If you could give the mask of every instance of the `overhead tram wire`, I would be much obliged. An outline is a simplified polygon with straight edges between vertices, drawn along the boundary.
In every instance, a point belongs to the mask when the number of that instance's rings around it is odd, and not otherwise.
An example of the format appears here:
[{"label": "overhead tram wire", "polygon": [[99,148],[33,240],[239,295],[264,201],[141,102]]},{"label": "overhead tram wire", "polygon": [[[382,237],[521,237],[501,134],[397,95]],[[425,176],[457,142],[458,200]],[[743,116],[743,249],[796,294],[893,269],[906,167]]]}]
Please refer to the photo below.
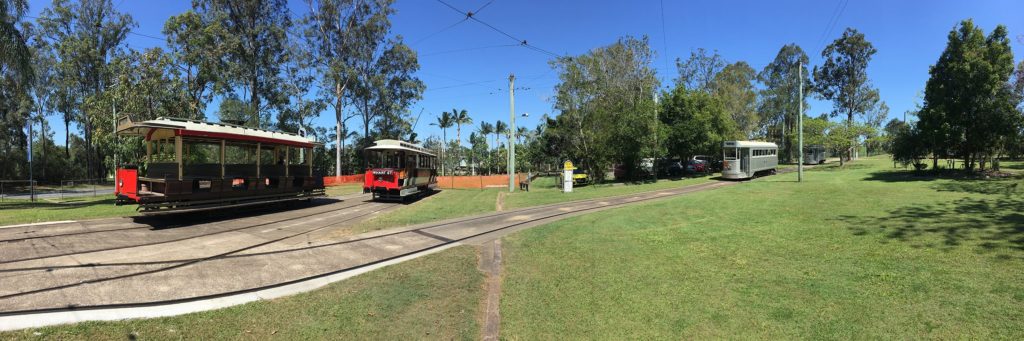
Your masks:
[{"label": "overhead tram wire", "polygon": [[[427,40],[446,31],[454,28],[465,22],[472,16],[479,12],[491,4],[495,2],[495,0],[491,0],[481,6],[472,12],[465,13],[466,17],[451,25],[447,26],[442,29],[436,31],[408,45],[410,46],[414,46]],[[450,6],[448,6],[454,8],[456,7]],[[459,12],[462,13],[462,11]]]},{"label": "overhead tram wire", "polygon": [[492,4],[495,0],[490,0],[490,1],[486,3],[475,11],[472,13],[476,14],[483,10],[485,8]]},{"label": "overhead tram wire", "polygon": [[[558,58],[563,56],[549,51],[528,43],[527,40],[518,38],[494,26],[475,17],[473,12],[465,12],[459,9],[443,0],[435,0],[438,2],[460,14],[466,16],[466,18],[477,22],[515,41],[526,48]],[[481,9],[487,7],[486,3]]]},{"label": "overhead tram wire", "polygon": [[[154,36],[146,34],[140,33],[135,32],[131,30],[127,30],[127,33],[130,34],[138,36],[152,39],[157,40],[164,42],[167,41],[163,38]],[[38,20],[44,20],[53,21],[54,19],[38,17],[37,16],[25,15],[26,19],[27,18]]]},{"label": "overhead tram wire", "polygon": [[501,45],[493,45],[468,48],[450,50],[434,52],[423,54],[419,56],[423,57],[439,55],[455,53],[481,50],[498,48],[505,47],[516,47],[521,45],[519,44],[503,44]]},{"label": "overhead tram wire", "polygon": [[819,40],[817,44],[819,50],[823,49],[828,38],[835,26],[838,22],[850,0],[839,0],[833,14],[830,18],[829,22],[827,23],[826,28]]},{"label": "overhead tram wire", "polygon": [[468,20],[470,18],[466,17],[452,24],[430,34],[410,44],[410,46],[414,46],[433,37],[450,29]]}]

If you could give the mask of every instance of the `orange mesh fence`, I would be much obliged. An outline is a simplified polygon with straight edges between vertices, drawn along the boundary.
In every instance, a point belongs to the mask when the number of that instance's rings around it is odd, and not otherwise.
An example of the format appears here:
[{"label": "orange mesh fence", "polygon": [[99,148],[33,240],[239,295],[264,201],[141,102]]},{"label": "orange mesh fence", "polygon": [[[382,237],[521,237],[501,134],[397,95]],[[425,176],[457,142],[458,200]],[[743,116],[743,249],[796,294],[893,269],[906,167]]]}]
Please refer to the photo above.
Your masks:
[{"label": "orange mesh fence", "polygon": [[[438,188],[465,189],[502,188],[508,186],[508,176],[503,174],[501,175],[477,176],[437,176]],[[355,174],[357,175],[333,176],[324,177],[324,186],[331,186],[354,183],[362,183],[364,180],[364,174]],[[515,179],[515,186],[518,187],[518,183],[526,179],[526,174],[522,173],[517,173]]]},{"label": "orange mesh fence", "polygon": [[[508,175],[492,175],[488,176],[441,176],[437,177],[438,185],[439,188],[466,189],[501,188],[507,188],[509,179]],[[517,173],[515,179],[515,185],[518,189],[519,182],[526,179],[526,175],[522,173]]]},{"label": "orange mesh fence", "polygon": [[330,176],[324,177],[324,186],[332,186],[344,184],[355,183],[363,183],[365,174],[356,174],[354,175],[334,176]]}]

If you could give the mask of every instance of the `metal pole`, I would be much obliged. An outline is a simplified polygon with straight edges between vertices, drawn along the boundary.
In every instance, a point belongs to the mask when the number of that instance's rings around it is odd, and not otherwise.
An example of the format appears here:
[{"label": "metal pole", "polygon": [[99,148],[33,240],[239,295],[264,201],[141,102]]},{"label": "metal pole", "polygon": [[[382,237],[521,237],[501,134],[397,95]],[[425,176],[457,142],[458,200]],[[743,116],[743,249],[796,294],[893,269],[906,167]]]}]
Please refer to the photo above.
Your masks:
[{"label": "metal pole", "polygon": [[510,107],[510,119],[508,139],[509,143],[508,154],[508,160],[509,192],[514,192],[515,156],[515,143],[513,134],[515,134],[516,129],[514,103],[514,81],[515,77],[514,74],[510,74],[509,79]]},{"label": "metal pole", "polygon": [[657,174],[658,145],[658,125],[659,121],[658,116],[658,109],[659,99],[658,94],[656,88],[653,95],[654,104],[655,103],[654,110],[655,114],[654,117],[654,140],[655,146],[652,161],[652,165],[651,169],[655,183],[658,179]]},{"label": "metal pole", "polygon": [[798,159],[798,182],[802,182],[804,157],[803,150],[803,128],[802,124],[803,108],[803,104],[802,102],[803,98],[802,65],[802,61],[798,61],[798,65],[799,91],[799,101],[798,124],[799,128],[798,137],[799,158]]},{"label": "metal pole", "polygon": [[113,131],[112,129],[113,143],[113,182],[116,190],[118,183],[117,173],[118,165],[118,158],[117,147],[118,147],[117,132],[116,104],[112,102],[112,123]]},{"label": "metal pole", "polygon": [[28,155],[29,172],[30,192],[30,201],[35,203],[34,186],[34,182],[32,162],[32,148],[33,132],[31,123],[31,119],[27,120],[28,126],[28,149],[27,147]]}]

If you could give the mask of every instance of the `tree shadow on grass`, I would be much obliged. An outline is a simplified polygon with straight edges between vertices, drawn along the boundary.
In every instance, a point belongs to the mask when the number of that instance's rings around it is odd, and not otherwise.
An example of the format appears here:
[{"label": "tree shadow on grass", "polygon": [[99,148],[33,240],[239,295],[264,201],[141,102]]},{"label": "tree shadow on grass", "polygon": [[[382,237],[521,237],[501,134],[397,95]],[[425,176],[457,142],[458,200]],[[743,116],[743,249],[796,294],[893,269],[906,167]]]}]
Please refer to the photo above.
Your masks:
[{"label": "tree shadow on grass", "polygon": [[836,217],[837,220],[847,223],[850,231],[856,236],[882,235],[892,240],[907,243],[914,247],[923,248],[939,248],[947,251],[962,247],[971,247],[983,252],[1002,250],[1010,250],[1017,254],[1015,258],[1024,259],[1024,198],[1013,196],[1004,196],[997,198],[965,198],[943,203],[909,206],[892,210],[886,215],[878,217],[851,216],[847,215]]},{"label": "tree shadow on grass", "polygon": [[1024,170],[1024,162],[1020,163],[1015,162],[1013,163],[1007,163],[1001,164],[1000,169],[1005,169]]},{"label": "tree shadow on grass", "polygon": [[981,194],[999,194],[1011,196],[1024,192],[1024,178],[1017,177],[1015,178],[993,179],[961,179],[945,182],[937,183],[931,187],[937,191],[950,192],[959,192]]},{"label": "tree shadow on grass", "polygon": [[840,171],[873,168],[873,166],[868,164],[862,163],[847,163],[841,166],[839,165],[838,161],[833,161],[835,162],[831,162],[818,165],[810,165],[814,167],[809,167],[805,168],[805,172],[825,172]]}]

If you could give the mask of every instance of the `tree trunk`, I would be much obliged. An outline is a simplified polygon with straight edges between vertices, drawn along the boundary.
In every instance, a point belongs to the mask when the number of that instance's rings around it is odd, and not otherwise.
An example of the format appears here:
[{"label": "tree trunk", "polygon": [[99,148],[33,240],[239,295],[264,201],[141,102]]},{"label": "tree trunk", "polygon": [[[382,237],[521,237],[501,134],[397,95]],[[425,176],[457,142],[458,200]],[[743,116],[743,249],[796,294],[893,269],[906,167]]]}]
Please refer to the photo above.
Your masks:
[{"label": "tree trunk", "polygon": [[260,115],[260,102],[259,97],[257,93],[257,82],[254,78],[250,82],[250,104],[253,116],[252,118],[256,128],[259,129],[261,128]]},{"label": "tree trunk", "polygon": [[457,140],[458,138],[457,149],[456,157],[457,159],[457,164],[461,165],[461,124],[458,123],[456,124],[457,128]]},{"label": "tree trunk", "polygon": [[46,174],[45,173],[46,168],[47,164],[46,151],[47,148],[46,143],[46,127],[45,116],[41,115],[40,122],[41,126],[40,137],[42,152],[41,150],[42,164],[42,170],[40,175],[40,179],[41,178],[45,179]]},{"label": "tree trunk", "polygon": [[342,151],[344,147],[343,142],[344,139],[342,135],[343,129],[343,124],[342,116],[343,112],[342,101],[342,88],[340,83],[336,83],[335,91],[336,99],[336,106],[335,104],[336,112],[336,170],[335,175],[339,176],[342,175],[342,163],[341,161]]},{"label": "tree trunk", "polygon": [[64,120],[65,126],[65,151],[66,157],[69,161],[70,159],[70,153],[69,149],[70,141],[69,139],[70,135],[69,129],[70,121],[66,119]]}]

